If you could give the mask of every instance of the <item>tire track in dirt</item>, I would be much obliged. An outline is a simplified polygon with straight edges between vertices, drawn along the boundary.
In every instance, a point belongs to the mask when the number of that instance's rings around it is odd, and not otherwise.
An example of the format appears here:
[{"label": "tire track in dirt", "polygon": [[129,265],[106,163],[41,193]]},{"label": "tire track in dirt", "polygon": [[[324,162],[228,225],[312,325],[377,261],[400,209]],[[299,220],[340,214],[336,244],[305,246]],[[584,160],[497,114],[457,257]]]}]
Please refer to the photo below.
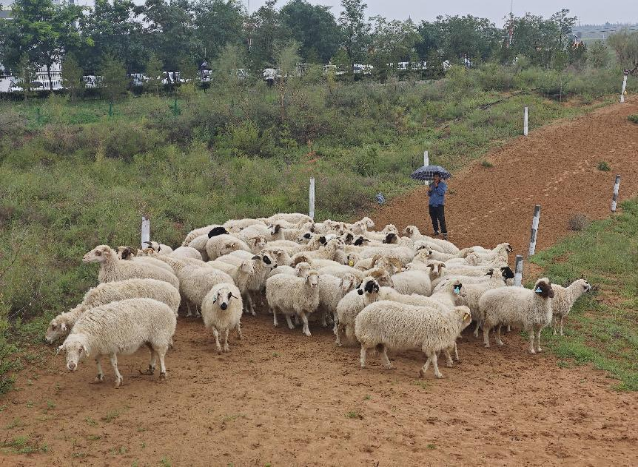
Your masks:
[{"label": "tire track in dirt", "polygon": [[[525,344],[517,334],[505,335],[506,347],[485,349],[467,331],[458,343],[462,361],[452,369],[441,367],[445,379],[417,378],[424,359],[420,353],[390,353],[395,369],[383,370],[377,357],[370,356],[368,369],[358,369],[358,347],[335,347],[332,332],[311,324],[312,338],[304,337],[299,329],[273,328],[271,320],[263,311],[258,317],[243,318],[244,341],[231,340],[231,354],[217,356],[211,334],[196,320],[180,318],[173,348],[167,356],[169,379],[165,382],[137,373],[149,362],[146,350],[119,360],[125,380],[122,389],[114,390],[112,370],[105,363],[106,383],[92,386],[95,368],[88,358],[74,374],[64,371],[64,356],[55,356],[52,348],[42,363],[30,365],[17,376],[17,390],[0,398],[0,447],[25,436],[30,447],[47,445],[47,451],[19,454],[0,448],[0,465],[202,465],[586,465],[638,465],[638,395],[611,390],[615,381],[589,367],[561,368],[551,354],[527,355]],[[614,173],[622,173],[621,200],[638,192],[638,126],[632,128],[625,116],[638,110],[635,100],[623,106],[609,106],[579,119],[547,127],[510,143],[486,158],[495,164],[491,170],[476,164],[454,177],[447,208],[453,240],[462,245],[493,245],[507,238],[519,253],[527,248],[533,205],[540,200],[543,206],[538,248],[545,248],[568,233],[567,221],[574,212],[586,213],[592,219],[608,215]],[[373,215],[376,223],[416,224],[423,229],[426,198],[420,188]],[[612,173],[601,173],[594,168],[601,159],[611,164]]]}]

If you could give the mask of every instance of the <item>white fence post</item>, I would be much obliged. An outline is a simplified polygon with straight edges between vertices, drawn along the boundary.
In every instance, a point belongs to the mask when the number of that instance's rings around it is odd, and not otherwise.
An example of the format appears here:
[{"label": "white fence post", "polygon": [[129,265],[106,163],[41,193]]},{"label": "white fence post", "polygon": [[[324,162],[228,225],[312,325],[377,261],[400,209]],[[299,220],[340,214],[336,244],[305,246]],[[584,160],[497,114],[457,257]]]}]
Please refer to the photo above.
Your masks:
[{"label": "white fence post", "polygon": [[142,217],[141,232],[141,246],[143,250],[146,247],[145,242],[150,241],[150,219],[146,218],[147,217]]},{"label": "white fence post", "polygon": [[531,235],[529,247],[529,256],[534,255],[536,246],[537,238],[537,234],[539,225],[541,205],[535,205],[534,215],[532,225],[531,231]]},{"label": "white fence post", "polygon": [[[428,166],[429,164],[429,153],[428,151],[424,151],[423,164],[424,166]],[[425,180],[424,183],[425,185],[429,185],[429,181]]]},{"label": "white fence post", "polygon": [[309,194],[309,215],[314,221],[315,211],[315,177],[311,178],[310,177]]},{"label": "white fence post", "polygon": [[622,89],[621,93],[620,102],[623,103],[625,102],[625,96],[627,80],[627,74],[625,74],[623,80]]},{"label": "white fence post", "polygon": [[616,212],[617,204],[617,200],[619,191],[620,179],[620,175],[616,175],[613,191],[613,196],[611,204],[611,212],[614,213]]},{"label": "white fence post", "polygon": [[515,260],[515,267],[514,286],[522,287],[523,262],[523,256],[521,255],[516,255]]},{"label": "white fence post", "polygon": [[524,110],[524,136],[528,136],[529,128],[529,112],[528,107],[525,107]]}]

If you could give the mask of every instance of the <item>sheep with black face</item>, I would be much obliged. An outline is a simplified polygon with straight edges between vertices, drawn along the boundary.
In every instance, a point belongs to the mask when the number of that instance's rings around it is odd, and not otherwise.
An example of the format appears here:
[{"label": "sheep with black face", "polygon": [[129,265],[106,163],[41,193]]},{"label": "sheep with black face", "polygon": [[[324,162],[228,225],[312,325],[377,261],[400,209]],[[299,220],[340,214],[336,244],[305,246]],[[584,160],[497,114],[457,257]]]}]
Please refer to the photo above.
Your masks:
[{"label": "sheep with black face", "polygon": [[499,346],[503,345],[500,335],[501,326],[517,326],[528,332],[530,336],[530,344],[529,351],[533,354],[541,351],[540,342],[540,336],[542,329],[549,325],[552,319],[552,300],[555,294],[551,284],[547,278],[537,280],[533,289],[514,287],[507,287],[489,290],[482,295],[479,301],[480,320],[482,321],[484,342],[485,346],[489,348],[489,331],[497,327],[496,341]]}]

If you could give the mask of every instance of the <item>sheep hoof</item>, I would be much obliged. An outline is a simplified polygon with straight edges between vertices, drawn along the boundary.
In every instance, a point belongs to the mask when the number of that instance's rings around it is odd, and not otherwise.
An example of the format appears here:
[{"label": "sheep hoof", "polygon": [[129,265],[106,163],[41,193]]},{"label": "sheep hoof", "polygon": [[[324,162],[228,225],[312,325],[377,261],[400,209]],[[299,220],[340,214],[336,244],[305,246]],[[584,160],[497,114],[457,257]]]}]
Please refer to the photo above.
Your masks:
[{"label": "sheep hoof", "polygon": [[104,375],[102,374],[98,374],[95,378],[93,383],[102,383],[104,380]]},{"label": "sheep hoof", "polygon": [[166,372],[161,372],[159,376],[159,379],[162,380],[167,380],[167,377]]},{"label": "sheep hoof", "polygon": [[532,354],[536,354],[535,350],[531,349],[528,351]]},{"label": "sheep hoof", "polygon": [[384,365],[384,368],[387,369],[393,369],[393,368],[392,364],[387,364],[389,365]]},{"label": "sheep hoof", "polygon": [[227,346],[224,346],[223,350],[224,352],[228,352],[230,351],[229,346],[225,345]]},{"label": "sheep hoof", "polygon": [[149,365],[148,369],[144,371],[140,370],[139,371],[140,374],[143,375],[153,375],[155,370],[155,368]]},{"label": "sheep hoof", "polygon": [[453,363],[452,361],[448,361],[446,364],[447,367],[449,368],[453,367]]},{"label": "sheep hoof", "polygon": [[444,377],[443,376],[440,372],[436,373],[435,374],[436,378],[440,379]]},{"label": "sheep hoof", "polygon": [[538,350],[535,350],[539,353],[543,351],[542,350],[539,346],[539,348],[536,349]]},{"label": "sheep hoof", "polygon": [[307,336],[311,336],[311,334],[308,330],[308,332],[304,332],[304,335]]},{"label": "sheep hoof", "polygon": [[118,390],[121,385],[123,381],[123,379],[120,379],[116,378],[115,384],[115,388]]},{"label": "sheep hoof", "polygon": [[497,345],[499,346],[503,346],[504,344],[504,342],[502,341],[497,341]]}]

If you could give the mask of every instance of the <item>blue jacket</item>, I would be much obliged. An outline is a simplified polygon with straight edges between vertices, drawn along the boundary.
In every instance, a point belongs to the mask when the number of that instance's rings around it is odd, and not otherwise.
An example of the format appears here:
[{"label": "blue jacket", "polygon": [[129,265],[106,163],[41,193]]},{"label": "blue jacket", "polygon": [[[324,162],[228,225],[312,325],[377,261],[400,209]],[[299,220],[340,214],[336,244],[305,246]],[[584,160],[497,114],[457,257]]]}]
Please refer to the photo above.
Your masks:
[{"label": "blue jacket", "polygon": [[438,187],[434,187],[434,184],[432,183],[428,191],[429,199],[429,206],[435,206],[444,205],[445,201],[444,196],[447,190],[447,184],[442,180],[438,183]]}]

